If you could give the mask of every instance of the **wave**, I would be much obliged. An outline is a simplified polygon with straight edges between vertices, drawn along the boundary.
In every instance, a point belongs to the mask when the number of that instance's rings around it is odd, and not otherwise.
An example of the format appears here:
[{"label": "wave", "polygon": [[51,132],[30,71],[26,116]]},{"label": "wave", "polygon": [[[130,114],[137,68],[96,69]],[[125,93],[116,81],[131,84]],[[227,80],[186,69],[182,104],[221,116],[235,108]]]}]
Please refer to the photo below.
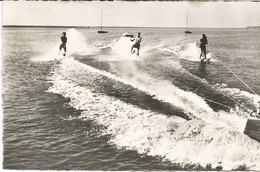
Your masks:
[{"label": "wave", "polygon": [[[73,53],[71,57],[62,59],[60,64],[56,66],[51,77],[52,85],[47,91],[58,94],[70,99],[70,106],[83,111],[79,117],[71,117],[67,120],[92,120],[99,124],[104,126],[102,134],[111,136],[110,142],[120,148],[135,150],[140,153],[159,157],[184,166],[188,164],[198,164],[206,168],[209,164],[214,168],[221,167],[225,170],[237,169],[243,167],[250,170],[259,169],[260,153],[260,143],[243,134],[246,124],[247,118],[243,116],[238,116],[236,112],[214,111],[207,103],[204,98],[192,92],[183,90],[174,85],[170,81],[159,78],[153,77],[139,69],[134,62],[127,62],[117,65],[107,62],[105,63],[111,68],[106,71],[84,64],[73,58]],[[97,80],[102,83],[103,82],[121,83],[142,91],[160,101],[169,103],[183,110],[192,120],[188,121],[176,116],[169,116],[141,108],[108,95],[99,91],[99,87],[95,85]],[[120,40],[114,44],[105,48],[111,48],[111,52],[103,56],[92,57],[99,61],[104,61],[115,56],[115,61],[123,61],[128,59],[127,53],[120,50],[120,46],[127,47]],[[197,59],[195,52],[199,48],[193,43],[185,46],[181,46],[170,50],[170,54],[175,54],[174,58],[193,60]],[[125,69],[115,72],[109,72],[114,68],[120,68]],[[181,65],[177,62],[173,62],[175,66],[182,69]],[[124,70],[129,70],[131,75],[122,74]],[[145,52],[152,50],[155,51],[153,47],[149,46]],[[162,51],[166,49],[156,47]],[[145,60],[151,60],[148,56]],[[116,43],[121,43],[118,47]],[[129,59],[134,59],[131,55]]]},{"label": "wave", "polygon": [[[215,118],[219,119],[223,118],[221,123],[225,121],[224,123],[231,123],[238,128],[241,132],[244,130],[246,119],[238,118],[234,115],[223,111],[215,112],[210,108],[203,98],[192,92],[184,91],[173,85],[170,81],[158,79],[151,77],[143,72],[138,70],[133,64],[130,71],[133,75],[129,78],[121,78],[113,76],[108,72],[102,74],[108,76],[121,81],[149,94],[153,96],[157,99],[161,101],[167,102],[182,109],[193,118],[199,118],[210,123],[214,122]],[[113,55],[108,57],[109,56],[97,56],[96,58],[100,61],[109,61],[136,60],[140,60],[140,58],[133,58],[133,56],[126,55],[126,44],[131,47],[132,43],[128,37],[122,37],[115,43],[111,45],[111,49],[122,56],[117,56]],[[73,29],[70,29],[67,31],[70,42],[68,40],[68,44],[70,48],[70,54],[73,55],[73,53],[77,54],[83,52],[87,49],[87,45],[81,34],[77,30]],[[184,52],[188,52],[199,51],[195,43],[187,44],[184,46],[176,46],[175,49],[178,49],[174,52],[181,54],[185,54],[180,57],[186,57],[187,53]],[[151,45],[148,49],[150,50],[155,49]],[[129,63],[125,64],[129,67]],[[76,46],[77,44],[82,46]],[[68,68],[72,68],[69,65]],[[164,88],[161,87],[163,84]],[[67,59],[66,61],[71,61]]]},{"label": "wave", "polygon": [[[111,136],[110,142],[120,148],[135,150],[142,154],[154,156],[158,156],[164,159],[184,166],[188,164],[198,164],[204,167],[210,164],[214,168],[221,166],[225,170],[235,169],[244,166],[250,170],[259,169],[260,145],[258,142],[251,139],[247,136],[237,131],[230,125],[221,126],[217,125],[217,121],[210,123],[206,122],[202,119],[195,119],[188,121],[175,116],[168,117],[161,114],[139,108],[131,104],[126,103],[113,97],[100,93],[83,81],[77,83],[72,76],[79,77],[75,72],[77,71],[89,82],[102,76],[106,76],[122,82],[127,82],[107,72],[102,71],[80,63],[73,59],[67,59],[62,61],[59,67],[55,72],[52,78],[53,85],[49,88],[49,92],[60,94],[67,98],[70,98],[70,105],[77,109],[82,110],[80,117],[72,117],[67,120],[93,120],[99,124],[105,126],[102,134]],[[76,66],[75,71],[71,68]],[[63,73],[66,68],[66,73]]]},{"label": "wave", "polygon": [[138,56],[137,57],[136,52],[138,50],[134,49],[135,51],[132,55],[131,50],[131,49],[134,44],[134,41],[130,40],[134,38],[130,37],[128,37],[124,36],[128,33],[124,33],[118,40],[114,41],[110,44],[109,45],[112,51],[112,53],[110,57],[108,59],[106,55],[105,57],[101,59],[99,57],[99,60],[106,61],[116,61],[139,60],[145,58],[146,54],[149,50],[156,48],[153,46],[147,45],[149,46],[144,46],[142,45],[140,49],[140,56]]},{"label": "wave", "polygon": [[84,75],[82,70],[88,73],[101,75],[123,83],[129,85],[142,91],[148,94],[161,101],[169,103],[181,109],[188,115],[193,118],[198,118],[203,120],[209,123],[214,123],[214,125],[226,126],[227,125],[233,126],[237,131],[243,132],[246,124],[247,118],[240,117],[235,114],[222,111],[217,112],[213,111],[203,99],[199,96],[192,92],[182,90],[172,84],[171,82],[154,78],[137,70],[133,64],[131,71],[135,71],[131,77],[125,78],[120,78],[120,77],[105,71],[100,70],[77,61],[72,58],[68,58],[63,60],[61,65],[59,69],[59,73],[63,75],[68,75],[67,78],[75,78],[74,82],[77,82],[78,78]]},{"label": "wave", "polygon": [[[67,52],[66,56],[69,57],[69,56],[77,54],[78,55],[90,55],[99,53],[99,49],[96,47],[92,45],[87,44],[85,39],[83,35],[75,29],[73,28],[69,28],[71,29],[67,29],[66,34],[67,32],[67,43],[66,48],[67,46]],[[63,48],[61,52],[59,52],[60,41],[58,41],[61,38],[57,37],[57,41],[54,46],[47,52],[43,53],[45,54],[40,56],[30,58],[33,61],[48,61],[61,60],[66,57],[63,56]]]},{"label": "wave", "polygon": [[[198,47],[196,42],[192,42],[194,43],[188,43],[183,45],[171,46],[170,47],[168,46],[160,48],[161,51],[164,51],[172,53],[174,55],[180,59],[183,59],[191,61],[200,61],[200,55],[201,51],[199,47]],[[216,62],[216,60],[213,55],[212,52],[207,52],[207,58],[211,59],[212,62]]]},{"label": "wave", "polygon": [[[209,83],[205,80],[200,78],[195,75],[191,74],[193,78],[196,78],[204,83],[208,85],[215,90],[216,90],[220,93],[234,100],[247,109],[247,113],[251,113],[249,112],[250,110],[248,109],[256,109],[259,103],[255,101],[255,97],[258,96],[250,93],[246,91],[241,90],[237,88],[228,88],[227,85],[223,84],[218,84],[218,83],[213,85]],[[169,52],[173,54],[172,58],[176,61],[176,59],[184,59],[190,61],[200,61],[199,57],[200,51],[195,41],[194,43],[189,43],[172,47],[167,47],[161,48],[159,49],[163,52]],[[181,64],[177,62],[168,61],[167,62],[163,62],[165,67],[172,67],[172,64],[176,69],[176,66],[179,66],[179,68],[182,68]],[[213,53],[210,52],[207,54],[207,58],[211,58],[211,62],[219,62],[217,58],[215,60]],[[249,118],[253,118],[252,117],[247,115],[245,113],[240,115],[245,115]],[[181,70],[185,72],[185,69]],[[175,64],[178,63],[178,65]]]},{"label": "wave", "polygon": [[[257,110],[259,99],[260,101],[259,95],[256,95],[240,89],[238,88],[231,88],[227,87],[227,84],[219,84],[217,83],[213,86],[217,89],[223,93],[234,99],[239,101],[243,105],[244,105],[251,108],[249,109],[254,109],[256,112],[256,108]],[[249,118],[254,118],[252,117],[251,117]]]}]

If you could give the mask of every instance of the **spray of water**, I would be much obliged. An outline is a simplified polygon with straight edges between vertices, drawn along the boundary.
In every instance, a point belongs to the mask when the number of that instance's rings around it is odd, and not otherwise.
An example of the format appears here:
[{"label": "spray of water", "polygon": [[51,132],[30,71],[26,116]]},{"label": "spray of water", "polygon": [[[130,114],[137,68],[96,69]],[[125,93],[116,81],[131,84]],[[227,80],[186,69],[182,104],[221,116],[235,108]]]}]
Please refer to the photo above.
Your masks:
[{"label": "spray of water", "polygon": [[[182,165],[191,164],[199,164],[204,167],[210,163],[213,167],[221,166],[225,170],[230,170],[244,165],[248,169],[259,169],[260,146],[258,142],[251,139],[242,133],[238,132],[233,126],[227,123],[224,125],[218,125],[220,119],[216,118],[210,123],[204,116],[200,119],[196,119],[188,121],[174,116],[170,117],[146,110],[141,109],[133,105],[121,101],[115,98],[99,93],[92,86],[88,86],[88,83],[101,77],[107,77],[118,82],[134,86],[147,92],[155,93],[157,97],[166,100],[167,99],[175,104],[181,101],[178,96],[186,97],[187,101],[181,102],[193,109],[194,114],[200,111],[211,111],[208,107],[203,110],[203,108],[197,109],[192,100],[203,102],[195,95],[183,92],[174,87],[166,86],[176,91],[176,95],[172,94],[169,90],[164,91],[161,88],[158,93],[150,87],[146,87],[143,82],[132,83],[132,81],[121,79],[107,72],[102,71],[81,63],[73,59],[64,59],[52,76],[53,86],[47,91],[63,95],[71,100],[70,105],[83,111],[81,115],[78,119],[83,120],[93,120],[99,124],[106,126],[102,134],[111,134],[111,144],[115,144],[118,148],[123,148],[137,151],[142,154],[147,154],[153,156],[159,156],[165,159]],[[208,114],[209,118],[212,115]]]},{"label": "spray of water", "polygon": [[[201,51],[199,47],[197,45],[195,41],[194,43],[190,43],[183,45],[174,46],[174,47],[161,48],[162,51],[170,52],[171,53],[178,57],[178,58],[187,60],[192,61],[200,61],[200,55]],[[210,52],[207,53],[207,58],[212,59],[210,60],[214,62],[217,61],[213,58],[213,54]],[[205,55],[201,56],[204,57],[204,56]]]},{"label": "spray of water", "polygon": [[[260,146],[258,142],[251,139],[243,134],[246,119],[222,111],[214,112],[203,99],[194,93],[182,90],[175,86],[170,82],[152,77],[144,73],[138,69],[135,63],[126,61],[120,67],[131,71],[132,75],[128,77],[121,75],[116,75],[95,68],[82,63],[72,58],[68,58],[62,60],[52,75],[53,86],[47,91],[63,95],[71,100],[70,105],[78,109],[84,110],[79,118],[85,120],[91,119],[95,121],[99,124],[106,126],[103,133],[112,135],[111,142],[120,148],[125,148],[133,150],[153,156],[159,156],[176,163],[184,164],[199,164],[203,166],[210,164],[214,167],[221,166],[226,170],[234,169],[244,164],[249,169],[259,169]],[[146,93],[161,101],[168,102],[190,114],[194,119],[190,121],[186,121],[176,117],[167,117],[164,115],[141,109],[133,105],[125,103],[115,98],[100,93],[90,84],[92,80],[100,79],[106,77],[113,81],[129,85]],[[122,45],[118,45],[112,50],[124,57],[124,50],[117,49]],[[178,51],[173,51],[177,54],[182,54],[183,50]],[[182,58],[189,56],[185,52]],[[124,46],[128,46],[128,41]]]},{"label": "spray of water", "polygon": [[66,56],[63,56],[64,52],[63,48],[59,53],[59,47],[61,42],[59,37],[57,37],[57,42],[49,51],[44,53],[45,54],[38,57],[33,57],[32,60],[35,61],[47,61],[60,60],[70,56],[74,54],[83,55],[92,54],[96,52],[97,50],[95,47],[88,45],[84,37],[80,32],[73,28],[69,28],[71,29],[67,29],[66,33],[67,39],[67,45],[66,43],[67,51]]}]

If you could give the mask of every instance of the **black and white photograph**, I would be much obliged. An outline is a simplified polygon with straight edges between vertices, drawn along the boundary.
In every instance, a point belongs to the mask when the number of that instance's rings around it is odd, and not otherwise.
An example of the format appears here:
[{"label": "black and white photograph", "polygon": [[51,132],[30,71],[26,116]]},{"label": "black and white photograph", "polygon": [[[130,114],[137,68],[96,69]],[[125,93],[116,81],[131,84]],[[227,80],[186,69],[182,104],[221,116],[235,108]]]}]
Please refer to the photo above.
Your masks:
[{"label": "black and white photograph", "polygon": [[230,170],[239,171],[260,171],[260,1],[207,1],[35,1],[2,1],[1,67],[2,97],[2,170],[43,170],[98,171],[224,171]]}]

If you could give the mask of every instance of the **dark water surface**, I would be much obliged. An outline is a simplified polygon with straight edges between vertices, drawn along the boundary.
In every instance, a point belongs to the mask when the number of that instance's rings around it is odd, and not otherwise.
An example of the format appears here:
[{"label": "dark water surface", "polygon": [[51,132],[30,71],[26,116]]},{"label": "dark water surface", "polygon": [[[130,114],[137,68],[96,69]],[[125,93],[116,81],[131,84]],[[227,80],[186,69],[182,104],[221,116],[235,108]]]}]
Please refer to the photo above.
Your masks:
[{"label": "dark water surface", "polygon": [[[143,41],[141,50],[145,51],[142,61],[127,62],[118,60],[106,61],[98,59],[108,58],[111,54],[106,49],[85,55],[74,54],[74,58],[83,65],[87,65],[96,69],[101,72],[107,72],[128,82],[119,81],[107,74],[95,74],[92,69],[76,68],[73,64],[65,73],[63,69],[66,63],[53,60],[33,60],[31,59],[44,57],[51,49],[56,48],[62,29],[34,28],[3,28],[3,64],[2,68],[3,86],[3,129],[4,161],[2,166],[6,169],[66,170],[180,170],[203,169],[200,165],[192,162],[181,165],[162,153],[151,153],[154,146],[148,147],[147,151],[142,153],[138,146],[146,143],[138,143],[129,147],[119,143],[119,133],[115,135],[108,132],[114,125],[104,125],[93,118],[81,119],[84,109],[71,105],[75,97],[65,96],[79,87],[72,88],[72,90],[55,87],[56,81],[52,76],[59,76],[65,81],[79,86],[96,94],[98,101],[95,103],[106,106],[104,96],[119,101],[118,108],[126,106],[121,101],[136,108],[136,117],[140,109],[168,117],[177,116],[187,120],[193,116],[192,112],[204,113],[205,109],[196,110],[196,106],[188,113],[177,104],[173,103],[167,98],[172,96],[154,89],[161,83],[165,91],[173,85],[184,91],[189,91],[199,96],[219,102],[228,106],[235,107],[235,103],[231,100],[211,87],[218,83],[226,85],[226,93],[250,108],[253,107],[249,96],[244,96],[241,91],[251,92],[219,63],[213,61],[211,65],[203,66],[197,61],[180,58],[173,47],[179,46],[184,52],[193,53],[198,50],[192,46],[200,37],[201,33],[207,33],[210,44],[208,50],[221,59],[239,76],[252,87],[256,93],[260,93],[260,67],[259,50],[260,30],[236,29],[233,37],[228,29],[195,29],[191,36],[184,35],[182,29],[156,28],[138,28],[142,33]],[[137,29],[129,28],[109,28],[109,33],[103,37],[97,34],[95,29],[79,29],[80,33],[85,36],[87,44],[92,47],[99,47],[114,43],[118,40],[121,34],[127,31],[135,33]],[[228,111],[228,108],[206,101],[211,109],[215,111]],[[108,102],[107,107],[110,111],[106,111],[113,119],[117,119]],[[157,86],[143,87],[153,83],[147,76],[158,81]],[[48,90],[53,86],[60,91],[58,95]],[[123,136],[127,139],[132,138],[127,134],[127,128],[122,127],[126,132]],[[142,129],[138,128],[132,133],[134,137]],[[254,152],[259,152],[259,143],[253,141],[257,148]],[[247,142],[252,142],[246,135]],[[172,149],[164,148],[163,150],[169,151]],[[159,45],[159,48],[151,48]],[[183,95],[176,92],[178,96]],[[91,113],[95,111],[94,106]],[[155,145],[156,141],[150,143]],[[80,99],[79,103],[85,100]],[[176,102],[177,98],[171,101]],[[210,169],[209,165],[206,169]]]}]

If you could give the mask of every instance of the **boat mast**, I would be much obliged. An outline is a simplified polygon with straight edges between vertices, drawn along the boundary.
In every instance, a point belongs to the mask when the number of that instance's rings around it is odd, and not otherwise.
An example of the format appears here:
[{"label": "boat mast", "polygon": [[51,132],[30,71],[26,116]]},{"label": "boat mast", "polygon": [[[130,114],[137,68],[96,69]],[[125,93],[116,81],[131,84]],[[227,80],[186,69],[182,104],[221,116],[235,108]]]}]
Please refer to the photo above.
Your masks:
[{"label": "boat mast", "polygon": [[101,17],[101,32],[102,30],[102,24],[103,12],[103,8],[102,6]]},{"label": "boat mast", "polygon": [[187,32],[188,30],[188,10],[187,8],[186,17],[186,22]]}]

